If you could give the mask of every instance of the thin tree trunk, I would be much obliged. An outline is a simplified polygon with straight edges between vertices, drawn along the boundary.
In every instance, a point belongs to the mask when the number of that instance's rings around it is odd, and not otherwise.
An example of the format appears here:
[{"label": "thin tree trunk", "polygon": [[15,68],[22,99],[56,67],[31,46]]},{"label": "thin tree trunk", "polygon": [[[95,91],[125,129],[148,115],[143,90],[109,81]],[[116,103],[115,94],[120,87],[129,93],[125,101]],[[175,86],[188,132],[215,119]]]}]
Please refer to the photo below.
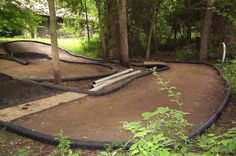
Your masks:
[{"label": "thin tree trunk", "polygon": [[100,31],[99,35],[100,33],[100,37],[102,52],[104,61],[107,62],[108,60],[107,52],[106,47],[105,36],[103,27],[102,22],[101,7],[101,0],[96,0],[96,4],[98,11],[98,19]]},{"label": "thin tree trunk", "polygon": [[86,17],[86,23],[87,35],[88,45],[90,45],[90,32],[89,25],[88,12],[87,4],[86,1],[88,0],[84,0],[85,13]]},{"label": "thin tree trunk", "polygon": [[175,22],[174,27],[174,50],[176,53],[177,47],[177,24]]},{"label": "thin tree trunk", "polygon": [[127,21],[126,4],[126,0],[120,0],[119,3],[120,1],[119,12],[119,16],[120,32],[120,62],[122,66],[126,66],[126,68],[129,64],[129,60],[128,45],[128,40],[127,25]]},{"label": "thin tree trunk", "polygon": [[[186,37],[187,42],[185,43],[190,44],[191,42],[191,36],[192,38],[191,33],[192,33],[191,24],[190,22],[192,21],[190,20],[191,18],[190,14],[185,15],[188,17],[186,17],[187,19],[187,23],[186,24],[187,28]],[[187,0],[186,3],[186,7],[189,8],[190,8],[191,4],[191,0]]]},{"label": "thin tree trunk", "polygon": [[191,38],[192,36],[191,35],[192,31],[190,23],[188,23],[187,26],[187,44],[190,44],[191,42]]},{"label": "thin tree trunk", "polygon": [[58,47],[57,36],[57,25],[56,20],[55,5],[54,0],[48,0],[48,3],[50,15],[50,26],[51,40],[52,54],[53,70],[54,80],[55,84],[60,84],[61,82],[61,71],[59,59]]},{"label": "thin tree trunk", "polygon": [[150,23],[150,28],[148,37],[147,48],[146,55],[146,59],[149,59],[150,55],[150,49],[152,36],[154,24],[156,24],[154,22],[156,15],[156,6],[157,8],[156,4],[157,6],[157,1],[155,0],[153,6],[152,11],[152,15]]},{"label": "thin tree trunk", "polygon": [[151,25],[148,37],[148,42],[146,54],[146,59],[149,59],[150,55],[150,49],[152,34],[153,29],[152,26],[154,24],[151,24]]},{"label": "thin tree trunk", "polygon": [[153,32],[154,39],[155,49],[155,53],[158,53],[158,38],[156,34],[158,33],[156,31],[157,27],[156,25]]},{"label": "thin tree trunk", "polygon": [[200,54],[200,61],[206,61],[208,57],[208,47],[210,32],[211,27],[212,23],[212,18],[213,12],[211,8],[213,5],[215,0],[207,0],[207,8],[204,21],[203,28],[201,33],[201,37]]}]

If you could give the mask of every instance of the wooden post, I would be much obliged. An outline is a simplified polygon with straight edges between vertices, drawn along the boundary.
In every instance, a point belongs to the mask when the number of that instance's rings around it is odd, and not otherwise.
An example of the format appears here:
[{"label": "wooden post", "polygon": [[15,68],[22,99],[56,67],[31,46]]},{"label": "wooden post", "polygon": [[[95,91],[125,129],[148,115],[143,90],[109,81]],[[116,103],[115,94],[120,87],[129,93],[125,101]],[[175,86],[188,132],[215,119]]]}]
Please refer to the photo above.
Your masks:
[{"label": "wooden post", "polygon": [[50,28],[51,40],[52,54],[53,70],[54,80],[55,84],[60,84],[61,82],[61,71],[59,57],[58,49],[57,32],[57,24],[56,20],[55,5],[54,0],[47,0],[48,2],[50,17]]}]

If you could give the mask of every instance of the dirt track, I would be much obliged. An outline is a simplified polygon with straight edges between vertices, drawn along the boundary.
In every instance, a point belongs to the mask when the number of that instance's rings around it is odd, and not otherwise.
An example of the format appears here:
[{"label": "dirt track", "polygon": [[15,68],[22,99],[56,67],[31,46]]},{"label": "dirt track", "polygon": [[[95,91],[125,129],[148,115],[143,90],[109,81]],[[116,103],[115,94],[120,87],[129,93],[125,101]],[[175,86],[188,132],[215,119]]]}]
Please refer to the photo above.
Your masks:
[{"label": "dirt track", "polygon": [[[159,91],[160,88],[155,78],[150,76],[136,80],[125,88],[119,91],[109,95],[98,97],[87,97],[60,105],[51,109],[32,115],[21,118],[14,122],[24,126],[38,131],[55,135],[59,133],[60,129],[64,131],[64,135],[79,139],[104,141],[127,140],[129,134],[120,132],[122,131],[122,121],[131,121],[139,119],[142,112],[151,111],[155,110],[158,106],[167,106],[173,108],[177,108],[174,104],[170,102],[165,94]],[[202,65],[176,64],[170,64],[170,70],[161,73],[161,76],[166,80],[172,82],[169,84],[176,86],[182,93],[183,111],[190,113],[187,117],[190,122],[197,126],[210,117],[210,116],[218,106],[222,100],[224,93],[223,82],[212,68]]]},{"label": "dirt track", "polygon": [[[36,77],[52,77],[52,62],[49,60],[32,60],[30,61],[30,65],[21,65],[21,64],[10,61],[0,59],[0,72],[16,77],[29,77],[27,76]],[[87,76],[94,75],[102,73],[109,71],[110,70],[101,66],[93,65],[78,64],[61,62],[60,63],[62,71],[62,75],[65,77],[72,76]]]}]

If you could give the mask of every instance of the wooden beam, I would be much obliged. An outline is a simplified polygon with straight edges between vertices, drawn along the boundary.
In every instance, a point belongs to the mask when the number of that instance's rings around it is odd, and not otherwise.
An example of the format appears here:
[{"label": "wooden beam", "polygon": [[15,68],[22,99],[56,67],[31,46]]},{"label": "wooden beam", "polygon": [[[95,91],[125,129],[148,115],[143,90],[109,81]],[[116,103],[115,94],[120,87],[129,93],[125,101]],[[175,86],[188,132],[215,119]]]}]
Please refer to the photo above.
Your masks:
[{"label": "wooden beam", "polygon": [[125,75],[123,75],[119,77],[117,77],[113,79],[109,80],[102,84],[94,88],[90,89],[90,91],[96,91],[100,90],[105,87],[107,86],[115,83],[129,77],[142,73],[142,71],[140,70],[136,71],[133,72]]},{"label": "wooden beam", "polygon": [[123,75],[132,71],[134,70],[131,68],[126,70],[125,70],[121,72],[114,74],[104,78],[94,81],[95,84],[102,83],[110,79],[112,79],[119,76]]}]

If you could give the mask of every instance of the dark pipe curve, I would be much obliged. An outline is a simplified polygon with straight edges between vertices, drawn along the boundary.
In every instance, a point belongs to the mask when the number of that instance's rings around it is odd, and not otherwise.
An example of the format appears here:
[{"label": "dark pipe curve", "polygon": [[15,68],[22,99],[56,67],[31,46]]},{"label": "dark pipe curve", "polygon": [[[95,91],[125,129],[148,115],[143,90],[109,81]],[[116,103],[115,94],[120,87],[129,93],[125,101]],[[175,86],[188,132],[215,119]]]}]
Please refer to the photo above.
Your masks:
[{"label": "dark pipe curve", "polygon": [[[201,134],[214,123],[221,114],[226,106],[229,102],[232,93],[231,86],[231,85],[228,80],[226,80],[218,68],[212,65],[207,63],[193,62],[185,62],[167,61],[170,63],[179,63],[198,64],[202,64],[207,65],[211,67],[216,70],[219,75],[223,80],[225,82],[226,90],[226,95],[217,110],[211,116],[208,120],[199,127],[191,132],[188,136],[189,139],[193,139],[194,137],[199,135]],[[38,140],[38,141],[54,145],[58,145],[59,141],[55,140],[55,136],[53,136],[34,131],[9,122],[1,122],[0,120],[0,127],[4,127],[8,130],[27,137],[33,139]],[[97,149],[105,149],[107,145],[111,145],[114,143],[110,142],[91,141],[87,141],[76,139],[71,139],[72,143],[70,148],[76,148]],[[117,145],[113,147],[115,149],[121,147],[121,145]],[[127,144],[129,145],[125,148],[129,148],[131,144]]]},{"label": "dark pipe curve", "polygon": [[[226,90],[226,95],[217,110],[212,114],[210,118],[199,127],[191,132],[188,136],[189,140],[201,134],[214,123],[221,114],[226,106],[229,102],[232,92],[231,85],[229,81],[225,79],[223,75],[219,69],[213,65],[207,63],[197,62],[186,62],[170,61],[166,61],[164,62],[171,63],[177,63],[198,64],[203,64],[211,67],[215,70],[216,70],[219,76],[221,77],[225,84]],[[54,145],[58,145],[59,142],[55,139],[55,136],[53,136],[34,131],[20,126],[10,122],[4,122],[0,121],[0,127],[4,127],[8,130],[27,137],[46,143]],[[114,144],[111,142],[89,141],[87,141],[76,139],[71,139],[72,143],[70,148],[77,148],[98,149],[104,149],[109,145]],[[117,148],[122,147],[118,145],[113,147],[113,148]],[[151,74],[151,72],[146,72],[147,75]],[[130,144],[126,147],[129,148],[131,144]],[[53,87],[57,87],[59,86],[55,86]],[[90,93],[91,95],[94,93]],[[110,90],[108,93],[111,92]],[[36,83],[38,82],[33,82]],[[61,88],[56,88],[59,89]]]}]

